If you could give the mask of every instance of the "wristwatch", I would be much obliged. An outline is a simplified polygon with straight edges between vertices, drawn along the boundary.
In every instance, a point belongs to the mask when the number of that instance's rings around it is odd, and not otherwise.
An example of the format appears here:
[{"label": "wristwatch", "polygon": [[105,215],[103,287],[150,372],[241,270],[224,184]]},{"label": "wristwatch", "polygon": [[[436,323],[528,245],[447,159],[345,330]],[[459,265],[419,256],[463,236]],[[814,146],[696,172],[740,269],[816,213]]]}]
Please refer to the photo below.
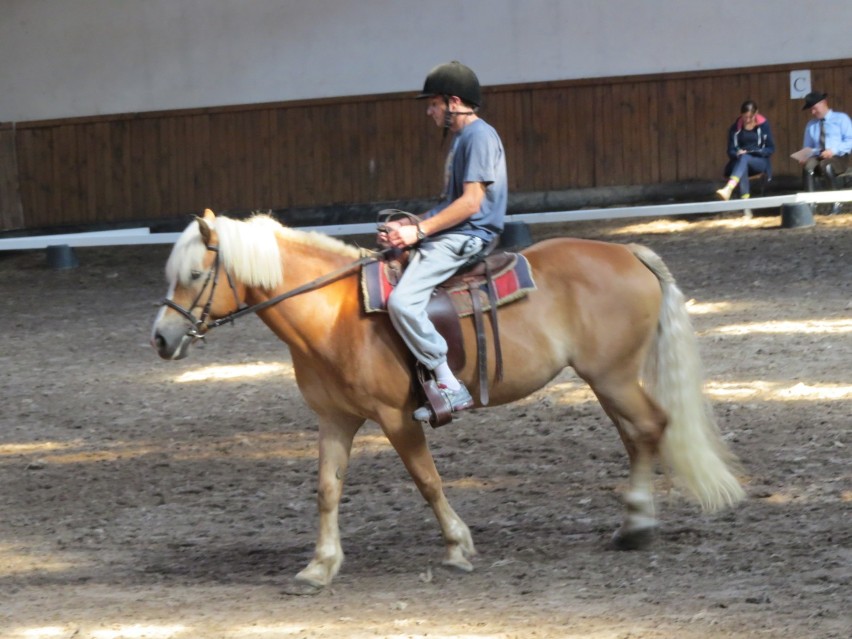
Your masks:
[{"label": "wristwatch", "polygon": [[419,224],[416,225],[417,233],[417,237],[418,241],[421,241],[428,237],[427,236],[421,229],[421,228]]}]

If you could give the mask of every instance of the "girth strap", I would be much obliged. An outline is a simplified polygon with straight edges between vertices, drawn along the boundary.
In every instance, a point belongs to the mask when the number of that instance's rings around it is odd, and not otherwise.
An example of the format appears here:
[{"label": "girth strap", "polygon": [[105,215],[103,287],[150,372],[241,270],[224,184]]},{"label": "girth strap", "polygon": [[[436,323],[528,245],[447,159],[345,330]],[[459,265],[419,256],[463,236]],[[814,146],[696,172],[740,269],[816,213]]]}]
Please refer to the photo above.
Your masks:
[{"label": "girth strap", "polygon": [[[468,286],[468,292],[471,297],[471,303],[476,339],[480,400],[483,406],[489,404],[487,352],[487,345],[483,315],[482,304],[479,291],[480,287],[476,281],[471,281]],[[503,369],[502,350],[500,339],[497,308],[498,303],[490,265],[485,261],[485,279],[484,283],[489,301],[489,313],[491,321],[495,355],[495,376],[497,382],[503,379]]]},{"label": "girth strap", "polygon": [[482,307],[479,293],[475,284],[471,284],[469,290],[471,298],[475,331],[476,335],[478,368],[479,380],[480,400],[483,405],[487,405],[489,401],[487,359],[487,346],[485,336],[484,324],[482,314]]},{"label": "girth strap", "polygon": [[503,363],[502,350],[499,330],[497,309],[498,305],[497,296],[492,275],[490,264],[486,261],[486,287],[489,299],[492,330],[495,352],[496,381],[501,381],[503,378]]}]

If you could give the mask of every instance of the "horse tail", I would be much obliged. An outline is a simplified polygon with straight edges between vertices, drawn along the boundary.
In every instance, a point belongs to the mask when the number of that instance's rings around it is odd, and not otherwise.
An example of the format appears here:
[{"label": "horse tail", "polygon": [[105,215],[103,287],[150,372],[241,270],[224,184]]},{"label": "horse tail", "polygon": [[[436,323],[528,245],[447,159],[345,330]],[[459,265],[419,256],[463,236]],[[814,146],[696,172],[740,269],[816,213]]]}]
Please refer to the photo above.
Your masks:
[{"label": "horse tail", "polygon": [[663,462],[670,469],[674,481],[682,486],[709,512],[734,505],[744,499],[745,493],[734,473],[739,471],[737,461],[722,438],[709,402],[703,391],[703,370],[695,332],[690,320],[683,295],[668,268],[660,257],[647,247],[631,243],[630,250],[658,278],[662,291],[661,311],[655,341],[647,357],[642,374],[643,385],[667,413],[669,420],[659,449]]}]

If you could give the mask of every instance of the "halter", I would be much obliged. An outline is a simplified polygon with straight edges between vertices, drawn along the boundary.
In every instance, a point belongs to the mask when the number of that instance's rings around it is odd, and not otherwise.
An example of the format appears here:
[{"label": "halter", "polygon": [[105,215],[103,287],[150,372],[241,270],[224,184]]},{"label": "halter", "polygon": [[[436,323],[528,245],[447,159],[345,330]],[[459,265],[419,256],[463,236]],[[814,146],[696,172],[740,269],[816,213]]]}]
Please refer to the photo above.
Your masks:
[{"label": "halter", "polygon": [[[215,253],[214,263],[208,271],[204,284],[188,310],[168,298],[163,298],[159,303],[174,310],[191,323],[186,335],[194,339],[204,339],[210,330],[227,323],[232,323],[238,318],[250,313],[256,313],[287,299],[321,288],[342,277],[355,271],[364,265],[381,259],[396,249],[387,249],[369,254],[334,271],[263,302],[250,306],[240,301],[230,273],[225,271],[228,282],[234,294],[236,309],[230,313],[212,322],[207,322],[219,276],[220,255],[218,247],[207,245],[206,249]],[[212,285],[200,318],[196,318],[191,309],[196,308],[204,292],[212,279]]]}]

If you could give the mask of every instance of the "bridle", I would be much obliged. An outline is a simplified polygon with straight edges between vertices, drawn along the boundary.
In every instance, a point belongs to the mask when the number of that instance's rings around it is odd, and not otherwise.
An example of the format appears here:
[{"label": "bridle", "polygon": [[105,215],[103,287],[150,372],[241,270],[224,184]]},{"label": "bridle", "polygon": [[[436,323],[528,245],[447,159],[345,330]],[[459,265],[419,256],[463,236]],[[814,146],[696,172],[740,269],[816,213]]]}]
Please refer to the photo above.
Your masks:
[{"label": "bridle", "polygon": [[[215,253],[215,259],[206,276],[205,281],[189,308],[185,308],[168,298],[163,298],[160,302],[160,306],[166,306],[176,311],[190,323],[186,336],[196,340],[205,338],[207,333],[214,328],[229,323],[249,313],[255,313],[288,299],[323,287],[359,269],[366,264],[380,260],[396,249],[388,249],[372,252],[334,271],[265,301],[250,306],[240,301],[237,290],[230,273],[225,268],[225,273],[230,287],[234,295],[236,306],[235,310],[218,319],[208,322],[215,292],[219,278],[220,254],[218,246],[206,245],[207,250]],[[209,293],[200,317],[195,316],[192,311],[197,306],[210,283]]]},{"label": "bridle", "polygon": [[[236,305],[236,310],[224,317],[211,323],[207,322],[211,310],[216,288],[219,280],[220,264],[220,254],[218,246],[206,245],[206,249],[215,253],[214,262],[208,271],[203,285],[188,309],[183,307],[167,297],[160,301],[160,306],[166,306],[174,310],[182,316],[191,324],[186,336],[196,339],[204,339],[207,332],[214,327],[233,320],[236,314],[248,306],[240,300],[230,272],[225,271],[228,283],[233,293]],[[209,294],[201,312],[201,316],[197,318],[191,310],[197,307],[209,284],[210,285]]]}]

